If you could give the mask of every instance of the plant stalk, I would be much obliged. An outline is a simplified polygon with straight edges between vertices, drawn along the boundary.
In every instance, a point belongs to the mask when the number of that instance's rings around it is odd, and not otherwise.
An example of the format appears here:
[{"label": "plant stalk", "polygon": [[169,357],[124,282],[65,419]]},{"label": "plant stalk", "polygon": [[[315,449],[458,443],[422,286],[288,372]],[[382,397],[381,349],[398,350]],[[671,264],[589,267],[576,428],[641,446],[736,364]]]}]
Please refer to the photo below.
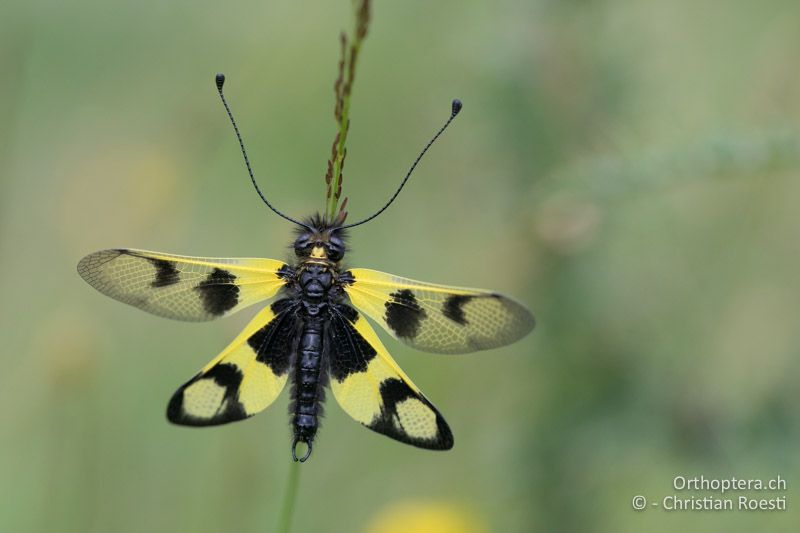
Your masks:
[{"label": "plant stalk", "polygon": [[370,0],[354,0],[355,22],[353,31],[350,37],[343,32],[340,39],[341,49],[341,55],[338,67],[338,76],[334,85],[334,89],[336,98],[334,114],[338,124],[338,131],[334,139],[331,149],[331,153],[325,178],[326,184],[326,201],[325,216],[327,220],[332,221],[336,218],[344,220],[345,215],[346,199],[339,205],[342,190],[343,170],[347,153],[346,142],[350,124],[349,114],[352,91],[358,57],[363,42],[367,34],[370,17]]},{"label": "plant stalk", "polygon": [[298,492],[299,480],[301,467],[300,466],[301,463],[293,461],[290,465],[285,488],[283,503],[276,532],[279,533],[290,533],[294,511],[295,503]]}]

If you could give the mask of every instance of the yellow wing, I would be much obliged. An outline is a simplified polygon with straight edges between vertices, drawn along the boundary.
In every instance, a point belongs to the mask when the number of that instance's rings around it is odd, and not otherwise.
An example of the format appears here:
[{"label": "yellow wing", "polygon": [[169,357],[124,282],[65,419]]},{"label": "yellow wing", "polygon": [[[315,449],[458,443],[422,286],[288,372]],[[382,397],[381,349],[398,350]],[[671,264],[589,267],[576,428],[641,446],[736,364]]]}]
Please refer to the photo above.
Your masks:
[{"label": "yellow wing", "polygon": [[495,348],[515,342],[531,331],[534,326],[534,318],[528,309],[514,300],[500,294],[483,290],[443,286],[416,281],[368,269],[353,269],[349,272],[353,280],[344,288],[354,306],[377,322],[397,339],[413,347],[427,352],[444,353],[464,353]]},{"label": "yellow wing", "polygon": [[331,389],[338,403],[350,416],[368,428],[402,442],[426,449],[445,450],[453,447],[453,437],[449,427],[441,415],[398,366],[389,354],[367,321],[352,308],[346,305],[335,306],[331,315],[330,332],[331,347],[329,359],[329,372]]},{"label": "yellow wing", "polygon": [[174,394],[167,407],[167,419],[176,424],[194,426],[218,425],[243,419],[262,411],[276,399],[287,381],[297,328],[297,320],[291,303],[284,299],[277,301],[257,314],[254,318],[231,344]]},{"label": "yellow wing", "polygon": [[153,314],[179,320],[202,321],[214,319],[237,311],[259,301],[273,297],[285,283],[282,274],[289,267],[282,262],[268,259],[234,258],[200,258],[129,249],[113,249],[100,251],[87,255],[78,263],[78,271],[85,281],[105,295]]}]

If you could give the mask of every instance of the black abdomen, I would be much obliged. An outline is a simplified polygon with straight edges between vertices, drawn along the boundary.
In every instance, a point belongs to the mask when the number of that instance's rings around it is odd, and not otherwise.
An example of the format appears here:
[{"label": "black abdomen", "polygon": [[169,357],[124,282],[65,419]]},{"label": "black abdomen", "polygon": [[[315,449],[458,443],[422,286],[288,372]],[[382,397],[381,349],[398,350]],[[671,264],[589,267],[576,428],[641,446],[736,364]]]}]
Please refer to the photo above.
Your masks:
[{"label": "black abdomen", "polygon": [[[324,399],[324,384],[326,375],[322,370],[323,338],[324,322],[320,316],[308,316],[301,334],[300,344],[294,370],[294,384],[292,398],[292,408],[294,436],[294,443],[292,452],[295,460],[305,461],[310,455],[312,447],[312,443],[317,431],[319,418],[322,414],[322,403]],[[298,442],[306,443],[308,449],[304,457],[297,458],[295,449]]]}]

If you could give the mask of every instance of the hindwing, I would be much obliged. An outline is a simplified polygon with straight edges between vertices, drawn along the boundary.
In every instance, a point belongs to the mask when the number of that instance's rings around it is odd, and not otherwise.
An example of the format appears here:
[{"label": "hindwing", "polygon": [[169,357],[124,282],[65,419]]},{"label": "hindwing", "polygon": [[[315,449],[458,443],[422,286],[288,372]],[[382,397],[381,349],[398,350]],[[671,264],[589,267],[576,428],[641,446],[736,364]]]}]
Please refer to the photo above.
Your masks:
[{"label": "hindwing", "polygon": [[96,252],[86,256],[78,263],[78,272],[87,282],[103,294],[153,314],[169,318],[190,321],[210,320],[232,313],[257,302],[273,297],[285,283],[283,276],[289,268],[284,262],[268,259],[244,258],[207,258],[172,255],[133,249],[110,249]]},{"label": "hindwing", "polygon": [[352,306],[340,305],[333,308],[329,329],[330,350],[329,363],[330,387],[338,403],[350,416],[368,428],[397,440],[417,447],[438,450],[447,450],[453,447],[453,438],[449,427],[439,412],[404,373],[389,354],[367,321]]},{"label": "hindwing", "polygon": [[213,360],[174,394],[168,405],[167,418],[175,424],[194,426],[218,425],[243,419],[262,411],[275,400],[287,382],[292,357],[298,336],[298,321],[294,307],[289,300],[283,299],[275,302],[258,313],[240,334]]},{"label": "hindwing", "polygon": [[350,283],[345,286],[345,290],[353,305],[377,322],[397,339],[419,350],[437,353],[464,353],[495,348],[515,342],[531,331],[534,326],[534,318],[526,307],[512,299],[497,293],[483,290],[444,286],[421,282],[369,269],[351,269],[350,274]]}]

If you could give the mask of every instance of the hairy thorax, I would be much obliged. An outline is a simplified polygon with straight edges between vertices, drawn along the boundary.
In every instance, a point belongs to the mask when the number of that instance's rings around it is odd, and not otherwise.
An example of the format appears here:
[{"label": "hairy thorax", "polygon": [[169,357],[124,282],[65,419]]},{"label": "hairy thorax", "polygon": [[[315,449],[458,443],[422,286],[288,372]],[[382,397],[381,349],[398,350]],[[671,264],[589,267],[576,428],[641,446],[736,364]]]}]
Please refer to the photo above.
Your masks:
[{"label": "hairy thorax", "polygon": [[341,284],[344,280],[336,265],[330,261],[313,259],[308,259],[300,262],[296,268],[294,277],[296,297],[303,302],[307,316],[315,316],[329,304],[341,303],[345,298]]}]

